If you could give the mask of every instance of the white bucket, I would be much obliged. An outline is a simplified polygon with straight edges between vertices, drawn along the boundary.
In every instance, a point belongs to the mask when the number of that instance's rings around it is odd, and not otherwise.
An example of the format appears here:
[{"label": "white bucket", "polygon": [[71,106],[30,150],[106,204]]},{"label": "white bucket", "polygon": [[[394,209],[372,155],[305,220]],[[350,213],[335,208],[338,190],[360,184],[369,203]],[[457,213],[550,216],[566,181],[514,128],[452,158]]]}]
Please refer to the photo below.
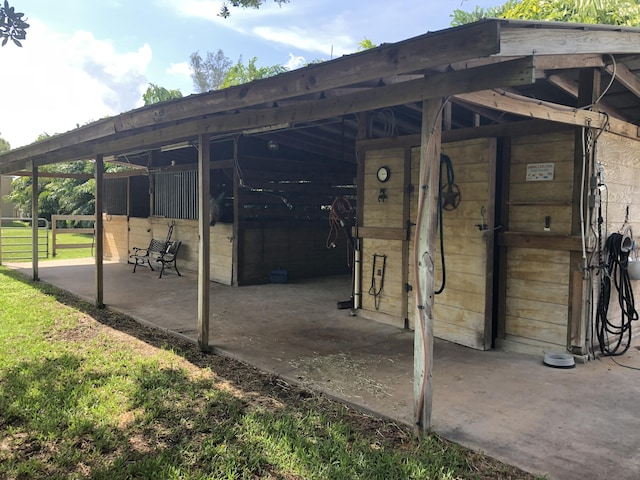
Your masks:
[{"label": "white bucket", "polygon": [[633,280],[640,280],[640,259],[629,259],[628,264],[628,274],[630,279]]}]

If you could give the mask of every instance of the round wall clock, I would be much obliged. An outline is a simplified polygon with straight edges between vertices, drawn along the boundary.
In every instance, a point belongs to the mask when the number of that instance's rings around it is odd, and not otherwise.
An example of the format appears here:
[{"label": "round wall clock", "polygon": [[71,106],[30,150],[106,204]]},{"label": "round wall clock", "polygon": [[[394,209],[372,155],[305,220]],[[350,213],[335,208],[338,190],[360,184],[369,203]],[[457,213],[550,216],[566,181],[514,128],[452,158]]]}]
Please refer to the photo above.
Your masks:
[{"label": "round wall clock", "polygon": [[376,174],[378,181],[382,182],[383,183],[388,181],[390,177],[391,173],[389,167],[385,166],[383,166],[378,169]]}]

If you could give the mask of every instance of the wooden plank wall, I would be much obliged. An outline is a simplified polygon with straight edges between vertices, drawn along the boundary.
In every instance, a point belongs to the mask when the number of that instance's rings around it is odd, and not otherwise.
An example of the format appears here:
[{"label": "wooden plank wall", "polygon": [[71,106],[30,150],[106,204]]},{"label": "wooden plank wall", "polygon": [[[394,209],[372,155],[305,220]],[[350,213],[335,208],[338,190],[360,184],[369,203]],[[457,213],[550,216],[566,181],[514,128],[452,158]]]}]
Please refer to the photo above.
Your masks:
[{"label": "wooden plank wall", "polygon": [[[602,200],[608,214],[605,220],[608,234],[621,233],[624,229],[627,206],[629,206],[629,213],[628,224],[631,228],[637,244],[640,245],[640,142],[635,141],[604,132],[599,138],[598,143],[596,160],[601,162],[604,169],[604,181],[607,187],[608,195],[604,195]],[[617,293],[614,289],[610,300],[608,316],[618,326],[621,311],[618,302]],[[636,301],[636,309],[640,309],[640,281],[632,281],[632,287]],[[599,280],[596,276],[594,287],[594,298],[598,299],[599,291]],[[640,324],[635,321],[632,325],[632,331],[636,337]],[[631,258],[640,258],[637,251],[631,253]]]},{"label": "wooden plank wall", "polygon": [[[507,275],[504,324],[505,338],[497,340],[498,346],[507,350],[539,354],[545,351],[562,351],[566,350],[569,304],[570,262],[570,252],[561,250],[511,247],[506,250]],[[565,130],[561,132],[515,137],[511,141],[510,182],[508,210],[508,232],[545,232],[545,216],[551,216],[550,233],[570,234],[573,190],[574,130]],[[526,182],[526,171],[528,163],[555,163],[554,181]]]},{"label": "wooden plank wall", "polygon": [[[362,316],[403,327],[405,323],[403,299],[403,264],[406,260],[402,253],[403,240],[406,236],[403,215],[403,208],[405,192],[404,176],[405,148],[389,148],[385,149],[366,151],[364,162],[364,183],[362,232]],[[381,166],[390,167],[391,175],[387,182],[382,183],[377,180],[376,173]],[[376,259],[376,271],[373,270],[375,254],[386,257],[384,275],[380,275],[382,267],[382,256]],[[396,238],[375,238],[394,234],[392,230],[376,233],[377,228],[396,229]],[[383,202],[378,200],[381,188],[385,189],[387,199]],[[378,289],[382,279],[384,281],[382,290]],[[377,296],[372,294],[380,292]]]},{"label": "wooden plank wall", "polygon": [[[491,322],[486,317],[486,233],[475,226],[482,223],[481,210],[483,206],[489,216],[489,155],[496,154],[492,144],[496,140],[484,138],[444,144],[441,152],[451,158],[456,182],[461,194],[461,202],[457,209],[443,212],[443,225],[446,268],[446,285],[444,291],[435,298],[434,317],[434,336],[477,349],[486,349],[485,322]],[[412,157],[412,184],[417,186],[412,194],[411,205],[412,209],[411,218],[416,218],[418,195],[420,150],[415,148]],[[436,272],[435,287],[440,288],[442,280],[442,272],[439,241],[438,239],[437,255],[434,259]],[[415,295],[409,295],[409,312],[415,312]],[[413,266],[410,260],[409,278],[413,284]],[[414,248],[412,237],[410,247],[412,253]],[[415,325],[412,317],[409,326]],[[446,175],[442,172],[444,180]]]},{"label": "wooden plank wall", "polygon": [[[270,273],[276,269],[287,269],[290,280],[320,276],[350,273],[347,254],[347,240],[344,232],[340,232],[335,248],[327,248],[327,239],[329,232],[329,223],[326,219],[325,222],[287,222],[278,224],[277,222],[264,222],[246,223],[240,230],[238,283],[242,285],[266,283],[270,282]],[[324,214],[328,217],[328,212]]]},{"label": "wooden plank wall", "polygon": [[108,260],[121,261],[126,261],[128,257],[128,224],[126,215],[108,215],[104,214],[103,219],[104,231],[103,235],[104,241],[104,258]]},{"label": "wooden plank wall", "polygon": [[133,252],[133,247],[146,248],[149,244],[152,237],[151,218],[146,218],[130,217],[128,224],[129,228],[128,237],[128,245],[129,255]]}]

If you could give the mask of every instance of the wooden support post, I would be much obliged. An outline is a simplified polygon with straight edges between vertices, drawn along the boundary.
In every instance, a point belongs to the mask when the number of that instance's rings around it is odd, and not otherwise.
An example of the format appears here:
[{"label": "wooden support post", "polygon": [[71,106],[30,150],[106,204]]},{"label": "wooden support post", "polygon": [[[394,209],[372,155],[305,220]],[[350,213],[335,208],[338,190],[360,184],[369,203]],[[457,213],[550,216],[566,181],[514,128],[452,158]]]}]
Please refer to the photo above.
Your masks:
[{"label": "wooden support post", "polygon": [[38,264],[39,260],[38,235],[38,182],[39,184],[38,175],[38,167],[34,161],[32,164],[32,240],[32,274],[34,282],[39,280]]},{"label": "wooden support post", "polygon": [[[569,324],[567,330],[567,350],[578,355],[583,355],[587,353],[587,318],[591,310],[586,303],[590,301],[590,296],[587,292],[588,278],[589,272],[582,252],[575,252],[570,253],[569,312]],[[589,193],[589,179],[593,174],[593,167],[590,155],[584,156],[582,138],[582,128],[576,128],[574,146],[574,161],[571,235],[580,237],[584,234],[587,238],[590,232],[589,217],[587,209]],[[579,80],[577,106],[580,107],[593,104],[599,96],[601,88],[601,75],[599,69],[582,69],[579,74]],[[593,110],[598,112],[598,105],[594,105]],[[585,168],[584,184],[582,172]],[[584,209],[581,216],[581,204]],[[584,226],[580,221],[584,217]]]},{"label": "wooden support post", "polygon": [[[363,221],[364,217],[364,188],[366,152],[361,150],[356,152],[357,171],[356,184],[356,194],[357,198],[356,207],[356,221],[354,234],[356,247],[354,258],[353,287],[353,306],[354,310],[360,309],[362,305],[362,246],[361,229],[364,225]],[[370,137],[370,113],[366,112],[357,113],[358,123],[357,140],[362,140]]]},{"label": "wooden support post", "polygon": [[241,243],[240,234],[240,216],[239,211],[240,205],[240,201],[239,197],[240,193],[240,179],[238,171],[239,153],[239,142],[241,137],[236,137],[234,140],[234,155],[233,178],[233,236],[232,259],[232,286],[238,286],[240,263],[242,261],[240,253],[240,247]]},{"label": "wooden support post", "polygon": [[436,248],[438,186],[440,173],[441,131],[441,120],[440,115],[442,99],[423,101],[420,169],[419,202],[415,241],[414,266],[416,272],[415,289],[417,297],[415,317],[414,348],[414,420],[417,434],[427,434],[431,428],[432,393],[433,333],[434,280],[434,261]]},{"label": "wooden support post", "polygon": [[2,201],[2,178],[3,178],[0,174],[0,265],[2,265]]},{"label": "wooden support post", "polygon": [[411,164],[412,155],[410,146],[404,146],[403,177],[403,191],[402,222],[406,233],[403,238],[402,247],[402,269],[401,273],[402,277],[401,281],[402,287],[402,310],[401,315],[404,320],[405,328],[409,328],[409,317],[412,312],[409,312],[409,285],[413,282],[409,278],[409,265],[411,261],[410,242],[410,238],[412,230],[411,225],[412,221],[411,216],[411,189],[412,185],[411,175],[412,171]]},{"label": "wooden support post", "polygon": [[[497,188],[501,189],[500,197],[501,201],[500,210],[500,217],[495,220],[503,227],[501,231],[507,231],[509,223],[509,204],[511,169],[511,137],[506,137],[501,140],[500,156],[500,178]],[[507,263],[508,253],[508,248],[504,246],[500,246],[499,252],[498,277],[497,291],[493,292],[497,297],[497,304],[496,345],[506,337],[506,322],[508,267]]]},{"label": "wooden support post", "polygon": [[200,134],[198,138],[198,184],[199,190],[198,195],[199,217],[198,225],[199,229],[198,270],[198,344],[201,351],[209,351],[209,344],[210,270],[210,227],[209,223],[210,213],[210,147],[208,135]]},{"label": "wooden support post", "polygon": [[487,210],[487,222],[488,228],[483,234],[485,242],[485,314],[484,337],[484,350],[490,350],[493,342],[494,312],[494,272],[494,262],[496,250],[496,201],[498,152],[497,151],[497,140],[492,138],[489,142],[489,152],[488,156],[489,160],[488,168],[489,172]]},{"label": "wooden support post", "polygon": [[95,220],[94,224],[95,246],[95,264],[96,268],[95,273],[96,299],[95,303],[98,308],[104,308],[104,273],[103,269],[104,237],[103,231],[104,229],[102,212],[103,210],[103,185],[104,165],[103,154],[97,154],[95,161]]}]

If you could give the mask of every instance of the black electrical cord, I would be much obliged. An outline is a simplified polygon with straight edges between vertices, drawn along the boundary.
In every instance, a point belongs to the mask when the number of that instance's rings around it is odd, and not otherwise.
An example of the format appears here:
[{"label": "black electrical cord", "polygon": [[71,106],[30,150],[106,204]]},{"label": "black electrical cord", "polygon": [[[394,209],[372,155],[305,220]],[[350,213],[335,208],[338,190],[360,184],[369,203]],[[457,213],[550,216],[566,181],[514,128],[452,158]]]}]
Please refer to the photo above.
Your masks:
[{"label": "black electrical cord", "polygon": [[[371,280],[371,285],[368,293],[374,297],[374,305],[377,311],[379,310],[380,304],[380,296],[384,287],[384,283],[387,255],[381,255],[376,253],[373,257],[373,262]],[[377,268],[377,261],[380,257],[383,261],[381,270]],[[380,275],[380,283],[377,289],[375,281],[376,275]]]},{"label": "black electrical cord", "polygon": [[[622,249],[623,235],[615,232],[608,237],[605,246],[607,260],[601,273],[600,292],[598,305],[596,313],[596,322],[595,327],[600,349],[603,354],[609,356],[616,356],[623,355],[630,348],[632,336],[631,322],[638,319],[638,313],[635,308],[634,297],[630,280],[627,269],[629,256],[629,251]],[[618,301],[621,311],[618,325],[608,319],[608,311],[612,287],[612,279],[618,294]]]},{"label": "black electrical cord", "polygon": [[440,176],[438,196],[438,222],[440,246],[440,250],[442,273],[442,280],[440,288],[434,292],[436,296],[443,292],[446,285],[446,266],[444,250],[443,217],[443,210],[444,210],[442,194],[443,187],[442,176],[442,167],[445,166],[447,177],[447,185],[453,186],[455,182],[454,172],[451,159],[446,155],[442,154],[440,158]]}]

